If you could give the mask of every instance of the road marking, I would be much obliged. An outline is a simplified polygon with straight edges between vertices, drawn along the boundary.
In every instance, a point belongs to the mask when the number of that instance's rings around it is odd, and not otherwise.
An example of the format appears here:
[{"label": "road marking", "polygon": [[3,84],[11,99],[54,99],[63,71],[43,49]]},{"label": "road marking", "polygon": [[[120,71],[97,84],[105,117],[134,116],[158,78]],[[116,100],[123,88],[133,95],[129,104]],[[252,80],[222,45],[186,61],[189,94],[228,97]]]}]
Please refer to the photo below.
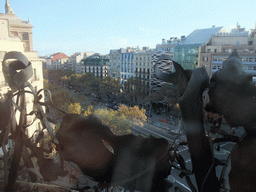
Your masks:
[{"label": "road marking", "polygon": [[185,185],[175,179],[175,183],[176,182],[188,190],[190,191],[192,190]]}]

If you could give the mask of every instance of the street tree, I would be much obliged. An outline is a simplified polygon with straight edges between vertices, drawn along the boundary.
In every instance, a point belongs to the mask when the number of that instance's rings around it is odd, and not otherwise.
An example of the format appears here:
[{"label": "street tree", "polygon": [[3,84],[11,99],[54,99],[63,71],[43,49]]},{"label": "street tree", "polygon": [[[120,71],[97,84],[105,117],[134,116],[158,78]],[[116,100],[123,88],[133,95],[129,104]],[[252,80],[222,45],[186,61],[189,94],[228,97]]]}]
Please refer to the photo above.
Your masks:
[{"label": "street tree", "polygon": [[142,108],[141,110],[138,106],[130,107],[126,106],[123,104],[122,103],[119,107],[118,113],[124,115],[128,120],[137,125],[143,126],[143,122],[146,122],[147,118],[147,116],[145,114],[146,110]]},{"label": "street tree", "polygon": [[131,77],[124,83],[124,87],[123,89],[125,100],[128,100],[126,101],[136,103],[140,103],[144,102],[145,97],[147,96],[149,92],[149,88],[145,83],[143,80],[137,78]]},{"label": "street tree", "polygon": [[84,113],[85,116],[87,116],[91,114],[96,114],[102,121],[102,123],[110,127],[111,130],[114,134],[119,135],[129,134],[131,132],[130,127],[131,129],[131,123],[129,122],[124,114],[120,113],[117,111],[105,109],[97,109],[95,110],[93,106],[88,106]]},{"label": "street tree", "polygon": [[104,124],[110,127],[111,131],[116,135],[121,135],[128,134],[131,132],[130,127],[131,129],[131,124],[127,119],[125,115],[118,112],[119,111],[111,110],[102,109],[98,109],[94,112],[101,118],[103,124]]},{"label": "street tree", "polygon": [[81,107],[80,103],[71,103],[68,107],[68,113],[79,114],[81,114]]},{"label": "street tree", "polygon": [[103,79],[99,79],[99,94],[103,99],[103,97],[110,98],[120,93],[121,85],[120,81],[118,79],[110,78],[112,77],[107,77]]}]

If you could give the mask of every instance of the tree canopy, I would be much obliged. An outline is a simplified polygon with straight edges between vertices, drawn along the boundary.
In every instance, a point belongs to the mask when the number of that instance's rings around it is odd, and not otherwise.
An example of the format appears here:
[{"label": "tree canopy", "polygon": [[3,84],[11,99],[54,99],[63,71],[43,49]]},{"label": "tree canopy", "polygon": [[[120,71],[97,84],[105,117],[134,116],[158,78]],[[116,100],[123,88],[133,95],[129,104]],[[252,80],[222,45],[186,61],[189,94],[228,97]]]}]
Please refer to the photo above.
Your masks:
[{"label": "tree canopy", "polygon": [[122,103],[119,107],[119,109],[118,113],[121,114],[122,114],[127,117],[127,119],[133,123],[138,125],[143,126],[143,121],[144,123],[147,119],[147,116],[145,114],[146,110],[142,108],[141,110],[138,106],[130,107],[126,106],[123,104]]},{"label": "tree canopy", "polygon": [[68,107],[68,113],[79,114],[81,114],[81,107],[80,103],[71,103]]},{"label": "tree canopy", "polygon": [[87,116],[91,114],[95,114],[99,116],[102,121],[102,123],[108,126],[114,134],[118,135],[122,135],[130,133],[131,131],[130,129],[132,125],[131,124],[127,119],[125,115],[120,113],[117,111],[106,109],[94,109],[93,106],[88,106],[84,113],[85,116]]}]

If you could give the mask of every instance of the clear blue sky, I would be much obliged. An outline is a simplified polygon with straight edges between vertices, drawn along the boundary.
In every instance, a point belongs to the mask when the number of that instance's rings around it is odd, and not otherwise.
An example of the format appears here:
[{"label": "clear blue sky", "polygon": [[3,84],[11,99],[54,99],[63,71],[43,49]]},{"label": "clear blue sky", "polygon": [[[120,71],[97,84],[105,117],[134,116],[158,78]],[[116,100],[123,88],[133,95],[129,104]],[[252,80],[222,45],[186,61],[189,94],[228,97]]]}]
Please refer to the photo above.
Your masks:
[{"label": "clear blue sky", "polygon": [[[17,16],[25,20],[29,17],[32,25],[34,26],[33,31],[34,50],[38,52],[41,56],[58,52],[62,52],[70,56],[73,52],[88,51],[92,51],[107,54],[112,49],[124,48],[128,46],[134,47],[139,46],[148,46],[155,49],[155,45],[161,43],[162,38],[179,37],[183,35],[187,36],[196,29],[209,28],[215,25],[216,27],[223,26],[229,31],[231,25],[235,26],[237,22],[248,30],[255,27],[256,15],[256,0],[250,0],[181,0],[177,1],[167,0],[72,0],[9,0],[10,5]],[[0,12],[4,13],[5,0],[0,0]]]}]

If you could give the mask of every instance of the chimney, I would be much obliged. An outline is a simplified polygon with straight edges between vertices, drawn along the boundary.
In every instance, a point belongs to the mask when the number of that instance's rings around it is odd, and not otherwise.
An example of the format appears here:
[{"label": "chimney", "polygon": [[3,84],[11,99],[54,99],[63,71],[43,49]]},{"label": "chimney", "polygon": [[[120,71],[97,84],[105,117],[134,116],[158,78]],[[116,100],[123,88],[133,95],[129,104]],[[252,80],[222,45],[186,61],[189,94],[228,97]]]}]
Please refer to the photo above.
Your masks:
[{"label": "chimney", "polygon": [[165,44],[165,39],[162,39],[162,44]]}]

